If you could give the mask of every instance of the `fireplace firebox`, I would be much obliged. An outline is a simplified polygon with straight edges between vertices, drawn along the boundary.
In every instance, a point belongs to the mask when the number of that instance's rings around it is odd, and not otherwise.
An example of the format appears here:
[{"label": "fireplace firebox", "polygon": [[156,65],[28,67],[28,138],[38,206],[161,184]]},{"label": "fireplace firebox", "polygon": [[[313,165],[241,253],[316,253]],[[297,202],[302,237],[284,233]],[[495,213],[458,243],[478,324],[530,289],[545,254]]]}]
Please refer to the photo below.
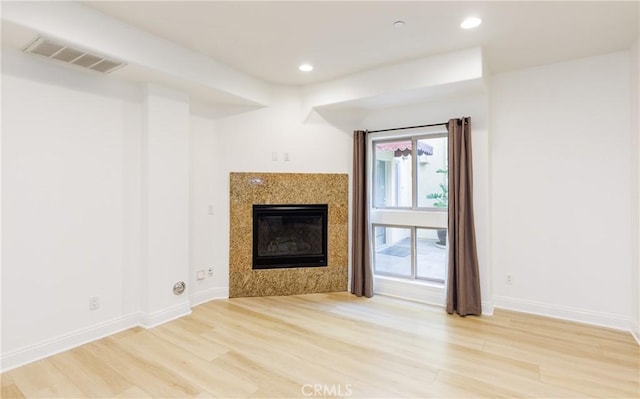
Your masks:
[{"label": "fireplace firebox", "polygon": [[301,205],[253,205],[253,269],[293,268],[298,267],[320,267],[328,265],[327,239],[328,205],[323,204]]}]

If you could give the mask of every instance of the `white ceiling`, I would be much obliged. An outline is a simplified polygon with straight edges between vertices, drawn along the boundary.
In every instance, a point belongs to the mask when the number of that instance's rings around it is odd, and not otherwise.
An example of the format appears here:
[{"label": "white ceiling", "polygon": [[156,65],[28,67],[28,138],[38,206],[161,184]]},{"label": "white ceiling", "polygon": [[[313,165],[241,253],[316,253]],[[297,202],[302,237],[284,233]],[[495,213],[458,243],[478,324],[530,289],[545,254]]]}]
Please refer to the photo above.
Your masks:
[{"label": "white ceiling", "polygon": [[[475,46],[483,46],[488,67],[493,72],[521,68],[627,49],[639,37],[639,1],[619,2],[540,2],[399,2],[337,1],[257,2],[235,1],[222,2],[206,1],[193,2],[177,1],[91,1],[84,4],[127,23],[201,53],[255,77],[277,84],[300,85],[329,80],[376,67]],[[458,28],[462,19],[472,14],[481,17],[484,23],[475,30],[465,31]],[[313,63],[315,70],[310,73],[299,72],[296,67],[303,62]],[[403,29],[393,28],[393,21],[402,20],[407,23]]]}]

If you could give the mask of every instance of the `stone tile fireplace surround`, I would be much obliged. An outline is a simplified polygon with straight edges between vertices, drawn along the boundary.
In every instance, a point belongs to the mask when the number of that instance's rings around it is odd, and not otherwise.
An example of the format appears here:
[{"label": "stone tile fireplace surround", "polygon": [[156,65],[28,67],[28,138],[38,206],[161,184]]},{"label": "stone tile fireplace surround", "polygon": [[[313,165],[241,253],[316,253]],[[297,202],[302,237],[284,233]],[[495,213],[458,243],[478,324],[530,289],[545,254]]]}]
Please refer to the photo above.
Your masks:
[{"label": "stone tile fireplace surround", "polygon": [[[288,295],[323,292],[346,291],[347,287],[348,252],[348,175],[344,174],[265,173],[239,173],[231,172],[230,177],[230,232],[229,297]],[[252,269],[252,213],[254,204],[328,204],[328,267],[291,268],[258,270]]]}]

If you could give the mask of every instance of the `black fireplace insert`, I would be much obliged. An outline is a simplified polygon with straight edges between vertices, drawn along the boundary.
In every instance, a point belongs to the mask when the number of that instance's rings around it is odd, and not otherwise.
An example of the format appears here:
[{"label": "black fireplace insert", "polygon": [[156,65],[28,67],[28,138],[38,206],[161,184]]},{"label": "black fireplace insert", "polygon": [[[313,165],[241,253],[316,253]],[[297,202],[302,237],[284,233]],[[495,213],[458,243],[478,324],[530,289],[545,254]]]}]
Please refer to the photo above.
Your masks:
[{"label": "black fireplace insert", "polygon": [[328,204],[296,204],[294,205],[253,205],[253,269],[291,268],[296,267],[315,267],[328,266],[327,241]]}]

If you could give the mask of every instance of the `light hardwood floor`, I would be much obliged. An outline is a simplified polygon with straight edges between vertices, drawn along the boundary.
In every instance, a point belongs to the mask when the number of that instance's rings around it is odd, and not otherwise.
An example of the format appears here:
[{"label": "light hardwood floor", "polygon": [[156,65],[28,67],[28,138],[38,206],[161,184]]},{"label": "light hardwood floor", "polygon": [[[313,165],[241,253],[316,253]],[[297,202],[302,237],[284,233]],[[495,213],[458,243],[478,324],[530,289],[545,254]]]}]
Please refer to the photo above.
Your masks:
[{"label": "light hardwood floor", "polygon": [[281,297],[245,298],[213,301],[194,308],[191,315],[149,330],[135,328],[2,374],[2,398],[21,397],[126,397],[130,398],[191,397],[250,397],[254,398],[331,396],[376,398],[405,397],[415,398],[508,397],[562,398],[613,397],[640,398],[640,349],[631,336],[622,332],[500,310],[492,317],[461,317],[448,315],[440,308],[379,296],[369,299],[357,298],[346,293],[333,293]]}]

